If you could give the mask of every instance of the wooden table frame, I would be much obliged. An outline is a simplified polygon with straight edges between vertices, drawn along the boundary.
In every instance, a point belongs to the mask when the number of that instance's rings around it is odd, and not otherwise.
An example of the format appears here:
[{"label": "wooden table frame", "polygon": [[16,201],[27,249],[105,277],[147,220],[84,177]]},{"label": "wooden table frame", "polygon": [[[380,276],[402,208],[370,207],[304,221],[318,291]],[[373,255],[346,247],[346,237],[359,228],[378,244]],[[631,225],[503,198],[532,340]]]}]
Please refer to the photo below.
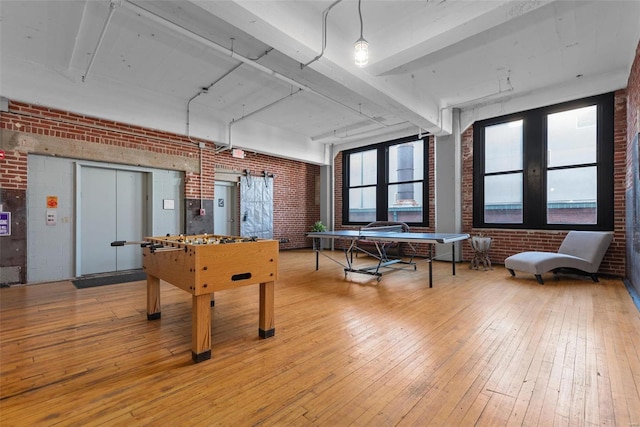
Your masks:
[{"label": "wooden table frame", "polygon": [[143,268],[147,274],[147,320],[153,320],[161,318],[160,287],[161,279],[192,294],[192,359],[197,363],[211,358],[211,308],[214,304],[214,292],[259,283],[259,324],[258,333],[260,338],[267,338],[275,335],[274,308],[274,289],[277,276],[278,252],[278,242],[274,240],[262,240],[247,242],[216,244],[190,244],[174,241],[167,242],[168,237],[146,238],[163,248],[145,247],[143,253]]},{"label": "wooden table frame", "polygon": [[[192,359],[197,363],[211,358],[211,308],[214,304],[213,293],[192,296]],[[258,333],[260,338],[268,338],[275,335],[274,308],[274,289],[275,281],[260,283],[259,320],[259,326]],[[160,287],[160,278],[147,274],[147,320],[161,319]]]}]

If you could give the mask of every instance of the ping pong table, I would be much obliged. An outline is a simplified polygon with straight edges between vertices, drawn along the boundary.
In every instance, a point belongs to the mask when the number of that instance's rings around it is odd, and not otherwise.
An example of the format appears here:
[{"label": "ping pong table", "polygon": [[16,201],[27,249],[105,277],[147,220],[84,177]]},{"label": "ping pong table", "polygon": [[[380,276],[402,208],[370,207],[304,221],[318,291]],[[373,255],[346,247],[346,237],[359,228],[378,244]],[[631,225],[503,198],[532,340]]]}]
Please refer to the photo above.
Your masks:
[{"label": "ping pong table", "polygon": [[[425,243],[429,245],[428,252],[429,274],[429,287],[432,288],[433,278],[432,263],[434,259],[433,248],[436,243],[445,244],[452,243],[452,274],[455,275],[455,243],[470,238],[469,234],[427,233],[401,232],[397,225],[354,230],[344,230],[317,232],[308,232],[306,237],[313,238],[313,248],[316,254],[316,270],[319,270],[319,255],[321,254],[340,265],[344,268],[345,277],[350,272],[377,276],[377,281],[381,280],[382,273],[381,269],[399,264],[412,267],[416,270],[416,264],[413,260],[416,253],[414,244]],[[322,244],[318,243],[324,238],[349,241],[344,250],[346,262],[343,263],[322,252]],[[386,253],[386,248],[390,242],[406,242],[413,252],[408,261],[398,258],[389,258]],[[362,251],[378,260],[377,264],[363,267],[355,267],[352,255],[358,251]],[[360,240],[367,240],[375,243],[377,254],[371,253],[358,248],[356,242]]]}]

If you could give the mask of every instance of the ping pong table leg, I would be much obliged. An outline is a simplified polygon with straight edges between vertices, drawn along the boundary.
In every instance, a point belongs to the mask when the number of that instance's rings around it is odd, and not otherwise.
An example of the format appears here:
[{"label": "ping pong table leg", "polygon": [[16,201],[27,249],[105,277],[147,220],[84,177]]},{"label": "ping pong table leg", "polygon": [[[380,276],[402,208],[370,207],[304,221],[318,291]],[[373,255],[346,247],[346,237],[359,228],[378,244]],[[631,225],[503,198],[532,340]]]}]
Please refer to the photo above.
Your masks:
[{"label": "ping pong table leg", "polygon": [[313,238],[313,249],[315,253],[316,263],[316,272],[319,268],[319,247],[321,244],[321,242],[319,238]]},{"label": "ping pong table leg", "polygon": [[455,275],[455,265],[456,261],[455,256],[455,242],[452,242],[452,275],[456,276]]},{"label": "ping pong table leg", "polygon": [[433,256],[433,244],[431,243],[429,243],[429,288],[432,288],[432,274]]}]

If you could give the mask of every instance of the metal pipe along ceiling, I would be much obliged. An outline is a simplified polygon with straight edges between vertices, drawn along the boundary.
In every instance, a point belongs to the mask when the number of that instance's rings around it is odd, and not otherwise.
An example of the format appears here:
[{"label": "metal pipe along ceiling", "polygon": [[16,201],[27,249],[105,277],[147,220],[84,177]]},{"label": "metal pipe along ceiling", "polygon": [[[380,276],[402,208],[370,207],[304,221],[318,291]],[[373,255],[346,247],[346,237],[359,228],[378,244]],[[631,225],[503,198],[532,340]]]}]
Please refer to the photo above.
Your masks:
[{"label": "metal pipe along ceiling", "polygon": [[[211,88],[234,72],[241,67],[245,63],[241,62],[233,67],[211,83],[207,86],[202,88],[192,97],[188,100],[187,105],[186,131],[188,139],[191,140],[190,133],[190,106],[191,102],[201,95],[207,93]],[[257,58],[255,59],[258,60],[267,55],[272,49],[271,48]]]},{"label": "metal pipe along ceiling", "polygon": [[228,132],[228,144],[215,150],[215,153],[223,152],[232,148],[231,127],[238,122],[244,120],[273,106],[302,92],[303,91],[300,87],[297,91],[290,94],[275,101],[249,113],[236,120],[233,120],[229,123],[227,128]]},{"label": "metal pipe along ceiling", "polygon": [[223,74],[222,76],[217,79],[208,86],[203,88],[195,95],[188,100],[187,105],[187,113],[186,128],[187,136],[189,140],[191,139],[190,134],[190,105],[192,101],[202,94],[207,93],[209,89],[239,68],[243,65],[243,63],[239,63],[231,69]]},{"label": "metal pipe along ceiling", "polygon": [[303,69],[312,63],[320,59],[324,54],[326,46],[326,29],[328,14],[333,7],[343,0],[337,0],[324,10],[322,16],[322,46],[320,54],[305,64],[301,64],[301,69]]},{"label": "metal pipe along ceiling", "polygon": [[85,81],[88,75],[95,59],[104,39],[107,29],[110,23],[116,8],[118,6],[121,4],[119,0],[111,0],[109,9],[109,13],[106,19],[95,47],[86,70],[82,78],[82,82],[86,82]]}]

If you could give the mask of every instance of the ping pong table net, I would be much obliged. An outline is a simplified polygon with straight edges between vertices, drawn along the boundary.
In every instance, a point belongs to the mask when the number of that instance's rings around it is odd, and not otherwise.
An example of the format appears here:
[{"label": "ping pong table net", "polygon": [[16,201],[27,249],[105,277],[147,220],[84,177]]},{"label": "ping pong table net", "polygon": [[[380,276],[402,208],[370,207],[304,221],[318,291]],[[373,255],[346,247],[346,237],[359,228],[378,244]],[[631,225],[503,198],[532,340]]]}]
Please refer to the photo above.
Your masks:
[{"label": "ping pong table net", "polygon": [[385,233],[396,233],[405,231],[402,225],[398,224],[398,225],[377,226],[369,227],[361,227],[358,232],[363,235],[375,235]]}]

